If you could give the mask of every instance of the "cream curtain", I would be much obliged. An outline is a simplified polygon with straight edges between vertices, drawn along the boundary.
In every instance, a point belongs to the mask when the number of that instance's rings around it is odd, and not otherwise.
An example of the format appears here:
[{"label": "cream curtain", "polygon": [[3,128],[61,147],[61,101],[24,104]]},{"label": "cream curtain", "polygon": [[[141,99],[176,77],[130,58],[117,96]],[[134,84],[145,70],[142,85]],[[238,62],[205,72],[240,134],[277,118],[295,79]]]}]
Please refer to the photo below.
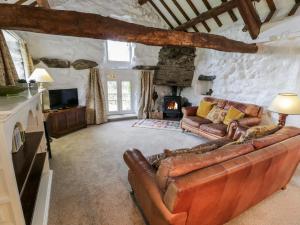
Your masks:
[{"label": "cream curtain", "polygon": [[16,70],[11,56],[7,45],[5,40],[3,32],[0,29],[0,85],[4,86],[11,85],[15,85],[18,78],[17,72]]},{"label": "cream curtain", "polygon": [[153,82],[154,75],[152,71],[142,71],[141,74],[141,97],[139,103],[138,118],[141,119],[149,118],[149,115],[151,111],[152,103]]},{"label": "cream curtain", "polygon": [[100,76],[100,73],[98,68],[94,68],[90,69],[88,88],[87,95],[87,101],[86,105],[87,109],[87,120],[88,124],[99,124],[107,122],[107,116],[105,100],[104,91],[102,83]]},{"label": "cream curtain", "polygon": [[21,40],[19,41],[20,47],[20,48],[23,60],[25,73],[26,79],[28,80],[34,69],[34,67],[32,59],[28,49],[28,47],[25,41]]}]

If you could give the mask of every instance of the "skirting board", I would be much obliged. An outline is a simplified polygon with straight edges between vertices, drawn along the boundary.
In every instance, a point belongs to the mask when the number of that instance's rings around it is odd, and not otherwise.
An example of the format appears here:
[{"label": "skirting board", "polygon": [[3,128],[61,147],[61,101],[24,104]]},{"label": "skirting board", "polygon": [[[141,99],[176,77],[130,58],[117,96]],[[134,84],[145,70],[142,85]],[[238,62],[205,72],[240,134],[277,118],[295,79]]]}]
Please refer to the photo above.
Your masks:
[{"label": "skirting board", "polygon": [[40,185],[37,198],[34,212],[32,221],[31,225],[47,225],[48,221],[48,215],[50,202],[51,188],[52,182],[53,172],[54,171],[50,170],[48,172],[43,174],[40,183]]}]

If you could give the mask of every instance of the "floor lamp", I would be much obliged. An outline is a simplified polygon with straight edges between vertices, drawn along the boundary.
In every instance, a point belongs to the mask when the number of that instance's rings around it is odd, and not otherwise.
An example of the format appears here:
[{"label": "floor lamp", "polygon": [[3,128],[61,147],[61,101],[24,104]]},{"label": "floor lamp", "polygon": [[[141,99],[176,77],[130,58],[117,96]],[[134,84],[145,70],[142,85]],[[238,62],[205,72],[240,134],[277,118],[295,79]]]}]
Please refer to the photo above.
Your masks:
[{"label": "floor lamp", "polygon": [[297,94],[293,93],[279,93],[274,99],[268,109],[273,112],[279,113],[279,117],[278,126],[281,127],[285,126],[287,116],[290,115],[299,115],[300,113],[300,99]]}]

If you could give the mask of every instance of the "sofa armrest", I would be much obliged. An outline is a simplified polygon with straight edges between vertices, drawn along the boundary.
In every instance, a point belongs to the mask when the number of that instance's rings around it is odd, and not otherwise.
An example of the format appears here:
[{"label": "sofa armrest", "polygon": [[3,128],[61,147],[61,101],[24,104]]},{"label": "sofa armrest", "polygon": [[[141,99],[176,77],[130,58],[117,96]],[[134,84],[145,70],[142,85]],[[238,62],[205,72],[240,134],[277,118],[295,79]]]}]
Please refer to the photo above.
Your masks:
[{"label": "sofa armrest", "polygon": [[241,125],[238,120],[234,120],[236,121],[233,121],[229,124],[228,129],[228,135],[227,133],[228,138],[229,138],[235,141],[239,139],[240,137],[246,133],[249,127],[247,126]]},{"label": "sofa armrest", "polygon": [[171,224],[174,225],[186,225],[187,214],[186,212],[182,212],[174,214],[169,211],[166,207],[163,201],[162,196],[163,195],[156,182],[155,174],[155,170],[151,166],[143,155],[139,150],[134,149],[132,150],[127,150],[123,156],[124,160],[130,169],[131,174],[135,180],[138,186],[135,194],[138,201],[147,219],[150,224],[165,225]]},{"label": "sofa armrest", "polygon": [[255,117],[246,117],[238,120],[239,125],[244,126],[250,127],[252,126],[259,125],[261,121],[261,118]]},{"label": "sofa armrest", "polygon": [[199,106],[190,106],[188,107],[182,107],[182,112],[184,117],[189,116],[196,116],[197,111],[198,107]]}]

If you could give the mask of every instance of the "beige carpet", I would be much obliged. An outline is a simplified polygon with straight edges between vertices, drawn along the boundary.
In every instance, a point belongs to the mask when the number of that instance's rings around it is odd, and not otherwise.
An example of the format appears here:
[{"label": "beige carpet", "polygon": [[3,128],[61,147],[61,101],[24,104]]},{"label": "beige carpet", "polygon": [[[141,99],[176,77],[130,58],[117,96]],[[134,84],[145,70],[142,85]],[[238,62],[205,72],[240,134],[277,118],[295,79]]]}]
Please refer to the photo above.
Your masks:
[{"label": "beige carpet", "polygon": [[[205,142],[205,140],[191,135],[187,135],[177,131],[160,130],[131,127],[134,121],[113,122],[103,125],[90,127],[56,140],[52,143],[53,158],[51,162],[51,167],[54,171],[54,176],[48,225],[145,225],[139,211],[133,202],[128,192],[129,186],[127,182],[127,166],[123,163],[122,154],[126,149],[134,147],[140,149],[145,155],[149,155],[161,152],[165,148],[172,149],[191,146]],[[235,219],[227,225],[300,225],[300,167],[296,175],[286,191],[280,191]]]}]

